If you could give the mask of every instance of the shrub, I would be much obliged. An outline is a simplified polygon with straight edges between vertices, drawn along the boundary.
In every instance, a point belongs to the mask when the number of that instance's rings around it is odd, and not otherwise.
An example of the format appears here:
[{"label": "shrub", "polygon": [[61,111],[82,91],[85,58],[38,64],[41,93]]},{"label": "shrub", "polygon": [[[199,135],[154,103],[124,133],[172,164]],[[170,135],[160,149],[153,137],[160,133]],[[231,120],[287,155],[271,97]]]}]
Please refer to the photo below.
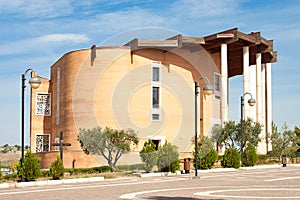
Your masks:
[{"label": "shrub", "polygon": [[57,156],[57,158],[52,164],[51,162],[50,169],[50,174],[54,180],[57,180],[61,178],[62,177],[63,177],[64,172],[64,168],[63,163],[59,156]]},{"label": "shrub", "polygon": [[253,144],[252,143],[248,143],[246,149],[245,147],[244,154],[243,165],[248,166],[252,166],[256,165],[256,164],[258,157],[258,156],[255,149]]},{"label": "shrub", "polygon": [[2,177],[2,169],[1,171],[2,167],[2,163],[0,161],[0,177]]},{"label": "shrub", "polygon": [[223,154],[223,159],[221,163],[222,167],[227,168],[239,168],[240,166],[240,160],[241,158],[239,153],[237,149],[233,148],[228,148],[227,150],[226,148],[224,155]]},{"label": "shrub", "polygon": [[154,144],[152,140],[149,139],[149,140],[145,142],[143,148],[140,152],[140,157],[141,157],[143,162],[145,162],[145,168],[146,172],[150,172],[155,165],[156,165],[158,157],[156,149],[156,145]]},{"label": "shrub", "polygon": [[211,169],[218,157],[217,151],[214,148],[214,146],[212,142],[209,138],[205,137],[203,138],[202,138],[198,145],[198,154],[197,165],[197,169]]},{"label": "shrub", "polygon": [[65,172],[71,173],[69,174],[72,175],[85,174],[83,173],[87,174],[100,173],[105,172],[112,171],[112,168],[109,166],[100,166],[100,167],[84,168],[72,168],[64,169],[64,173]]},{"label": "shrub", "polygon": [[122,171],[128,171],[141,170],[145,170],[145,164],[143,163],[138,163],[140,164],[126,165],[120,165],[116,166],[116,169]]},{"label": "shrub", "polygon": [[30,152],[32,151],[27,151],[25,155],[23,166],[21,168],[21,162],[17,167],[18,173],[17,173],[20,178],[22,177],[26,180],[24,181],[31,181],[35,180],[39,177],[40,173],[40,169],[39,160],[36,156],[35,158],[34,154]]},{"label": "shrub", "polygon": [[165,145],[159,148],[158,153],[158,157],[157,164],[159,171],[166,172],[173,172],[173,173],[180,168],[179,159],[178,160],[179,155],[178,151],[178,147],[169,143],[166,143]]}]

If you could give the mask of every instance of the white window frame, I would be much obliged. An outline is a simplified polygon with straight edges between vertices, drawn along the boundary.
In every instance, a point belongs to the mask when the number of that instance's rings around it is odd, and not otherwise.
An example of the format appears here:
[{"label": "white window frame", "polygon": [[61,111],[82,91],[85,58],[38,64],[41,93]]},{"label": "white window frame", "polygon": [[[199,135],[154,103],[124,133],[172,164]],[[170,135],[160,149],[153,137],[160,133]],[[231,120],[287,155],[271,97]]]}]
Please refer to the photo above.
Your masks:
[{"label": "white window frame", "polygon": [[[34,151],[35,153],[50,152],[51,147],[50,149],[51,141],[51,134],[37,133],[35,135],[34,145],[35,143],[34,147]],[[38,152],[36,151],[37,145],[37,136],[42,136],[43,135],[48,135],[49,137],[48,151],[44,151]],[[43,150],[44,148],[44,144],[42,144],[43,146]]]},{"label": "white window frame", "polygon": [[[160,61],[151,61],[151,111],[150,118],[151,116],[151,121],[161,121],[161,111],[162,99],[161,94],[162,96],[161,81],[162,80],[161,65],[162,65]],[[158,107],[153,107],[153,88],[155,87],[159,88],[158,98]],[[158,81],[154,81],[153,78],[153,76],[154,68],[158,68]],[[156,116],[158,115],[158,119],[153,117]]]},{"label": "white window frame", "polygon": [[[36,95],[36,110],[35,114],[38,116],[51,116],[51,93],[41,92],[37,92]],[[39,96],[43,96],[41,95],[45,95],[49,96],[49,102],[41,102],[43,103],[39,105],[40,101],[38,101]],[[43,108],[41,109],[43,109],[42,113],[38,113],[38,106],[42,106]],[[49,113],[48,114],[44,114],[46,113],[45,111],[48,106]]]},{"label": "white window frame", "polygon": [[[214,96],[216,100],[221,100],[221,91],[222,85],[221,78],[221,74],[215,72],[214,75]],[[215,81],[216,76],[218,76],[219,82],[219,90],[216,90],[216,86]]]}]

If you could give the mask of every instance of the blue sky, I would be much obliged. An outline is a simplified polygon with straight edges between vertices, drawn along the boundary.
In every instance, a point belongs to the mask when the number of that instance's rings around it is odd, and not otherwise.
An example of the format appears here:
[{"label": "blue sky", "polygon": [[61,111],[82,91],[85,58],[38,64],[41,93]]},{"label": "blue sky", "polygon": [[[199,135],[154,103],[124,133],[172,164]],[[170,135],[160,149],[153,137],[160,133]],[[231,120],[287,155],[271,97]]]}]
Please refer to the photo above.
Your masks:
[{"label": "blue sky", "polygon": [[[296,59],[299,55],[300,35],[300,1],[294,0],[280,1],[268,0],[264,1],[230,0],[163,0],[132,1],[126,0],[113,1],[109,0],[6,0],[0,0],[0,89],[1,93],[0,100],[0,144],[20,144],[20,129],[21,75],[27,68],[32,67],[37,70],[40,76],[49,77],[50,66],[65,53],[82,48],[89,48],[94,44],[98,45],[108,38],[125,31],[129,31],[136,28],[155,27],[174,30],[189,36],[196,36],[200,37],[236,27],[241,31],[247,33],[260,31],[263,37],[274,40],[275,49],[279,53],[278,62],[272,65],[273,103],[273,120],[280,128],[285,121],[290,128],[300,125],[299,115],[300,109],[300,83],[299,79],[300,69]],[[239,120],[240,97],[243,91],[239,85],[243,82],[240,76],[230,80],[230,119]],[[26,144],[29,143],[28,123],[26,129]],[[26,98],[26,106],[29,107],[29,102]],[[28,108],[25,117],[29,118]],[[28,98],[28,86],[26,92]]]}]

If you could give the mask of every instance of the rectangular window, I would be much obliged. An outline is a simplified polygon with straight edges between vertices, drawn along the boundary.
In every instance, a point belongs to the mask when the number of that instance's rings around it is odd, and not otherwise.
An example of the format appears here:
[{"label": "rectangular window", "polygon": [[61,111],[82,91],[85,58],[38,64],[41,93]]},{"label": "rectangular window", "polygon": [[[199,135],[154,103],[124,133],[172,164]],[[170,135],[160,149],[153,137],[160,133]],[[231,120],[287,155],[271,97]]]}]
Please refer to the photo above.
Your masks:
[{"label": "rectangular window", "polygon": [[159,78],[159,69],[160,68],[156,67],[151,68],[153,69],[152,74],[152,81],[156,81],[159,82],[160,81]]},{"label": "rectangular window", "polygon": [[36,147],[35,149],[36,153],[41,152],[46,152],[50,151],[50,135],[48,134],[37,134],[36,137],[35,143],[36,143],[35,147]]},{"label": "rectangular window", "polygon": [[214,89],[215,91],[219,91],[220,93],[220,75],[219,74],[215,74],[214,77]]},{"label": "rectangular window", "polygon": [[159,120],[159,114],[152,114],[152,120],[157,121],[155,120]]},{"label": "rectangular window", "polygon": [[152,107],[155,108],[159,108],[159,87],[152,87]]},{"label": "rectangular window", "polygon": [[51,116],[51,94],[49,93],[37,93],[36,96],[36,115]]}]

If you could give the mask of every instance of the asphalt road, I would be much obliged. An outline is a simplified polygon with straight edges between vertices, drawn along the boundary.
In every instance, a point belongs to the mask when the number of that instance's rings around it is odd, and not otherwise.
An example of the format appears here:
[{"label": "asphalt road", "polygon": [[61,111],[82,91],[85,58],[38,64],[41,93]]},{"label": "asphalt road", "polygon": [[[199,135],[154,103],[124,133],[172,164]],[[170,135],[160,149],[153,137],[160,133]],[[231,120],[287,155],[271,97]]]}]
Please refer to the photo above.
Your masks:
[{"label": "asphalt road", "polygon": [[247,169],[241,169],[232,171],[228,170],[212,170],[199,173],[200,178],[196,179],[193,174],[185,175],[186,174],[161,177],[137,178],[125,178],[108,180],[92,183],[83,183],[41,186],[17,188],[0,189],[0,200],[22,200],[43,199],[51,200],[55,199],[80,200],[86,200],[99,199],[104,200],[127,199],[170,200],[175,200],[220,199],[300,199],[300,165],[283,167],[279,165],[271,168]]}]

